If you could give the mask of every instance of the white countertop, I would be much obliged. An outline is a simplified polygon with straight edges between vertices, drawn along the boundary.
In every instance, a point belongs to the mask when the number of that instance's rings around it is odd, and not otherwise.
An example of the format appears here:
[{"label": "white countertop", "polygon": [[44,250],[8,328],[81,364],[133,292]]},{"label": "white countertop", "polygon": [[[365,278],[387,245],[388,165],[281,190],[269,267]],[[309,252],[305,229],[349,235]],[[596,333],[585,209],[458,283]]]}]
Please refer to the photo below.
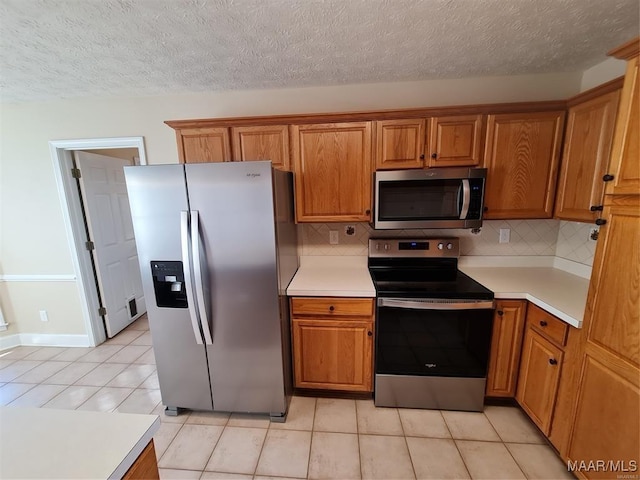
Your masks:
[{"label": "white countertop", "polygon": [[[513,299],[526,299],[571,325],[577,328],[581,328],[586,305],[589,283],[589,279],[557,268],[542,259],[538,259],[538,265],[544,266],[474,266],[480,264],[472,260],[467,262],[461,260],[458,269],[494,292],[496,298]],[[485,258],[482,265],[488,264]]]},{"label": "white countertop", "polygon": [[[528,300],[576,328],[581,328],[586,304],[589,283],[590,267],[555,257],[540,256],[522,257],[524,256],[500,257],[481,256],[483,257],[460,257],[459,269],[495,293],[495,298]],[[290,296],[376,297],[375,289],[367,268],[367,258],[363,256],[301,256],[300,266],[286,292]]]},{"label": "white countertop", "polygon": [[301,256],[300,261],[300,266],[287,290],[288,296],[325,296],[348,297],[368,297],[372,298],[376,296],[375,288],[368,270],[366,256]]},{"label": "white countertop", "polygon": [[155,415],[127,414],[39,408],[2,407],[0,411],[0,478],[12,479],[25,478],[105,479],[110,478],[122,478],[150,441],[160,425],[160,418]]}]

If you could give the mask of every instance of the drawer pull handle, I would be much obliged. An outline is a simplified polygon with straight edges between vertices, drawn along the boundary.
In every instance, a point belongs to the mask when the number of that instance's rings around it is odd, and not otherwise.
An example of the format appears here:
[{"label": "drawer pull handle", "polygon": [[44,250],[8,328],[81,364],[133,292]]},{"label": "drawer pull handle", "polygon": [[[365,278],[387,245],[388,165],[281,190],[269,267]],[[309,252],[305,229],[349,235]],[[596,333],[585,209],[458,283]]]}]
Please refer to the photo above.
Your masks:
[{"label": "drawer pull handle", "polygon": [[367,334],[368,336],[372,336],[372,331],[368,331]]},{"label": "drawer pull handle", "polygon": [[503,316],[504,314],[505,313],[501,310],[498,310],[497,313],[499,316]]},{"label": "drawer pull handle", "polygon": [[539,322],[539,323],[541,327],[546,327],[548,325],[547,321],[543,321],[545,320]]},{"label": "drawer pull handle", "polygon": [[329,310],[332,311],[336,310],[335,309],[335,308],[332,304],[330,307],[329,305]]},{"label": "drawer pull handle", "polygon": [[557,361],[555,358],[550,358],[549,360],[549,364],[552,365],[557,365],[558,362]]}]

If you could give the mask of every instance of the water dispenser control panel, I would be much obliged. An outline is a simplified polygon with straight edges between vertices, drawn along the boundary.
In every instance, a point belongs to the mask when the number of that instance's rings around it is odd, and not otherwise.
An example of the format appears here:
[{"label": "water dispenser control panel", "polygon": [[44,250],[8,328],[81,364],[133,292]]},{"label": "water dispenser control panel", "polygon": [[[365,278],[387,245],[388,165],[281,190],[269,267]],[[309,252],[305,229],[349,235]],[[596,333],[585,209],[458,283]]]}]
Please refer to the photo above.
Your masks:
[{"label": "water dispenser control panel", "polygon": [[183,265],[181,261],[150,261],[157,307],[174,308],[188,308],[187,297],[185,287]]}]

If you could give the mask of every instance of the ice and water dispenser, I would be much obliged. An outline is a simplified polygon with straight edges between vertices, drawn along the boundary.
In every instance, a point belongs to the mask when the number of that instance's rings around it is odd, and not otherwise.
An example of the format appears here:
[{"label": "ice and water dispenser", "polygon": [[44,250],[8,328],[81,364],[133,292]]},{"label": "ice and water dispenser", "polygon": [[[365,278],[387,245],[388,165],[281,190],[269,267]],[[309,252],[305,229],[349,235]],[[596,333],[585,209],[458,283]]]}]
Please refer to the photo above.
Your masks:
[{"label": "ice and water dispenser", "polygon": [[184,280],[184,276],[183,265],[181,261],[150,261],[157,307],[176,308],[187,308],[188,306]]}]

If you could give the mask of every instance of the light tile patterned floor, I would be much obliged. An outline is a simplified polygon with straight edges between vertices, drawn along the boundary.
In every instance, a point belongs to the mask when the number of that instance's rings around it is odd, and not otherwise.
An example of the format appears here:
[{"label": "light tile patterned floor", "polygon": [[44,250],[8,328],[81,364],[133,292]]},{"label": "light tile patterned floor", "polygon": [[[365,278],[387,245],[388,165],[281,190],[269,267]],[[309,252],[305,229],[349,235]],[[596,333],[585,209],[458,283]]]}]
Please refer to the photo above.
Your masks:
[{"label": "light tile patterned floor", "polygon": [[286,424],[270,423],[268,417],[214,412],[188,412],[176,417],[164,416],[147,321],[141,318],[113,339],[96,348],[19,347],[0,352],[0,405],[160,414],[161,426],[154,439],[162,479],[259,479],[275,478],[344,479],[421,479],[506,478],[555,479],[572,478],[565,466],[519,408],[490,406],[482,413],[376,408],[371,400],[293,397]]}]

